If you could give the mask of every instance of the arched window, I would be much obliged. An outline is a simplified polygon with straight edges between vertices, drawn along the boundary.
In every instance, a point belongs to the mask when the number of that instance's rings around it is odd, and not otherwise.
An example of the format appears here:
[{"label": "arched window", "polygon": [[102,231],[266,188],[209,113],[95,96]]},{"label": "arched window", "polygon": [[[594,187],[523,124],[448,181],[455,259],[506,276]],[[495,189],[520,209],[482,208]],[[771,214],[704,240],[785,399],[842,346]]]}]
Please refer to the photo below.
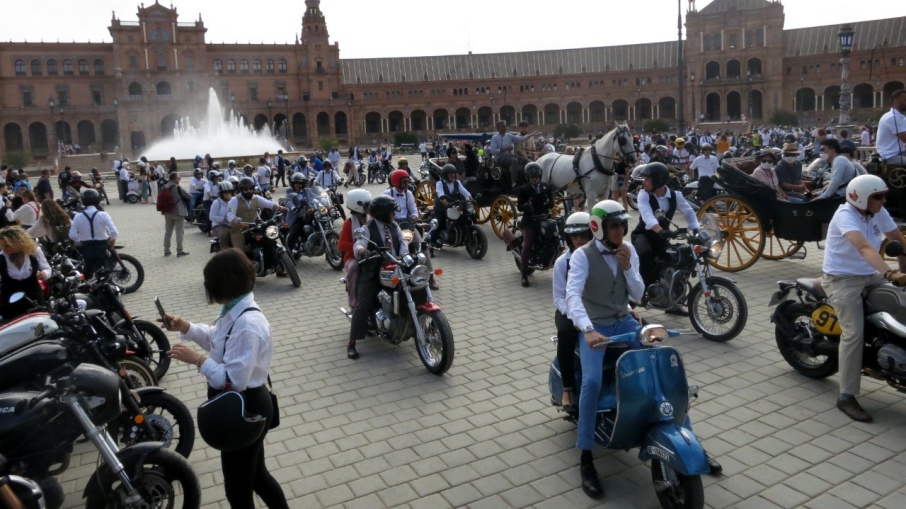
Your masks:
[{"label": "arched window", "polygon": [[280,59],[279,62],[279,72],[284,73],[288,72],[287,71],[287,61],[284,59]]},{"label": "arched window", "polygon": [[14,64],[15,70],[15,74],[18,75],[25,75],[26,73],[26,68],[24,60],[19,59],[21,60],[16,60]]},{"label": "arched window", "polygon": [[89,64],[87,60],[81,59],[83,60],[79,60],[78,64],[79,72],[80,75],[85,75],[89,73]]},{"label": "arched window", "polygon": [[74,68],[73,63],[71,60],[67,59],[65,60],[64,60],[62,65],[63,67],[63,74],[66,75],[73,75],[74,73]]},{"label": "arched window", "polygon": [[41,61],[37,59],[33,59],[31,62],[31,74],[34,76],[39,76],[43,74],[42,66]]},{"label": "arched window", "polygon": [[227,61],[227,72],[230,73],[235,73],[236,71],[236,62],[231,59]]},{"label": "arched window", "polygon": [[255,59],[253,62],[253,71],[256,73],[261,73],[262,71],[262,63],[260,59]]},{"label": "arched window", "polygon": [[140,83],[136,82],[130,82],[128,89],[128,94],[131,96],[138,96],[142,95],[142,87]]},{"label": "arched window", "polygon": [[266,62],[266,71],[272,74],[275,70],[275,63],[273,59],[268,59]]},{"label": "arched window", "polygon": [[248,60],[244,59],[240,61],[240,72],[247,73],[249,72],[249,65]]},{"label": "arched window", "polygon": [[214,61],[214,70],[218,73],[222,73],[223,71],[223,64],[222,60],[218,59]]},{"label": "arched window", "polygon": [[104,60],[100,59],[95,59],[94,62],[94,71],[95,75],[103,75],[105,72],[105,67]]},{"label": "arched window", "polygon": [[56,60],[51,59],[47,61],[47,71],[48,75],[57,75],[58,73],[58,66]]}]

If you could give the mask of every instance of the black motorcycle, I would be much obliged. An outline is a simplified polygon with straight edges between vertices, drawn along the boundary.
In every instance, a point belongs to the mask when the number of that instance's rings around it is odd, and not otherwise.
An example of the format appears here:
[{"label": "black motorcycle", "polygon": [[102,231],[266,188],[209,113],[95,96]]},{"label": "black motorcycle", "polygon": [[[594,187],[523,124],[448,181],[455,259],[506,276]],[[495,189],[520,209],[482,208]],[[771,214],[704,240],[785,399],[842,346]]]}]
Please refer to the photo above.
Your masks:
[{"label": "black motorcycle", "polygon": [[[241,223],[246,229],[244,233],[245,241],[245,252],[255,267],[257,277],[261,278],[270,273],[277,273],[281,270],[285,270],[295,288],[301,287],[301,282],[294,262],[281,239],[280,230],[283,223],[283,213],[276,212],[267,220],[258,220],[252,223]],[[219,240],[215,237],[211,242],[211,253],[216,252],[220,250]]]},{"label": "black motorcycle", "polygon": [[325,190],[330,198],[331,202],[338,212],[341,219],[345,220],[347,217],[343,206],[344,202],[344,197],[342,193],[338,191],[338,185],[343,183],[343,179],[337,184],[329,187]]},{"label": "black motorcycle", "polygon": [[[687,304],[691,325],[705,338],[713,341],[724,342],[736,337],[744,328],[747,322],[747,302],[735,282],[727,278],[712,275],[709,259],[719,259],[723,246],[723,235],[712,215],[708,214],[701,217],[699,231],[692,232],[685,228],[678,228],[671,233],[683,239],[685,243],[673,243],[663,253],[657,253],[655,258],[657,281],[646,288],[646,308],[668,309]],[[692,277],[699,277],[699,282],[694,286],[689,282]],[[659,210],[654,214],[660,219],[664,217],[663,211]]]},{"label": "black motorcycle", "polygon": [[7,509],[46,509],[46,499],[40,485],[32,480],[26,477],[15,475],[8,475],[6,458],[0,453],[0,507]]},{"label": "black motorcycle", "polygon": [[[144,270],[142,264],[133,256],[119,252],[124,246],[116,245],[105,262],[102,268],[112,272],[112,282],[123,289],[124,293],[128,294],[136,291],[142,286],[144,279]],[[52,255],[60,254],[72,260],[75,264],[75,268],[81,272],[83,268],[83,261],[81,255],[74,242],[67,239],[60,242],[54,243],[46,252]]]},{"label": "black motorcycle", "polygon": [[[550,214],[542,214],[531,217],[537,225],[537,232],[535,240],[533,256],[528,264],[527,274],[531,274],[537,270],[547,270],[553,267],[554,263],[564,249],[568,248],[564,231],[564,217],[554,216]],[[521,231],[517,231],[514,239],[509,244],[511,252],[512,251],[517,269],[521,269],[522,248],[523,236]]]},{"label": "black motorcycle", "polygon": [[212,225],[210,221],[208,211],[204,206],[204,202],[200,201],[195,207],[192,216],[192,222],[201,232],[206,234],[212,231]]},{"label": "black motorcycle", "polygon": [[393,168],[388,169],[389,165],[382,161],[368,164],[368,182],[370,183],[375,182],[379,184],[384,184]]},{"label": "black motorcycle", "polygon": [[488,242],[486,235],[475,222],[475,215],[476,211],[474,201],[462,201],[458,200],[451,203],[446,209],[447,221],[443,231],[438,230],[439,220],[433,217],[434,209],[430,210],[424,217],[430,224],[430,228],[425,237],[428,244],[431,256],[433,257],[435,248],[439,246],[458,247],[465,246],[468,253],[473,259],[482,259],[487,252]]},{"label": "black motorcycle", "polygon": [[[312,257],[324,256],[332,269],[339,271],[343,269],[343,255],[338,249],[339,235],[334,231],[333,222],[340,217],[338,209],[333,203],[328,192],[319,187],[311,187],[304,190],[305,196],[291,194],[289,199],[285,205],[291,208],[292,220],[281,224],[280,232],[282,240],[286,245],[294,260],[298,260],[301,256]],[[310,222],[303,227],[302,234],[291,243],[288,238],[288,232],[296,221],[302,221],[306,211],[311,211]],[[299,202],[307,199],[305,204]]]}]

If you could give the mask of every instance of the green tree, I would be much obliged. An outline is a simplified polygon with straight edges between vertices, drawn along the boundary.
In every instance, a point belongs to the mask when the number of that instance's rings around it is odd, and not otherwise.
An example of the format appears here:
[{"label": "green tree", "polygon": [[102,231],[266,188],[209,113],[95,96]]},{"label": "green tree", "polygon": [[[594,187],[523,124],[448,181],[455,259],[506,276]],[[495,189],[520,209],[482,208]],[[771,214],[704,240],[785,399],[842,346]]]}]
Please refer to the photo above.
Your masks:
[{"label": "green tree", "polygon": [[645,122],[643,126],[644,131],[648,133],[657,132],[665,132],[671,130],[671,125],[666,120],[662,119],[652,119]]},{"label": "green tree", "polygon": [[6,153],[3,158],[11,168],[19,169],[20,168],[24,168],[27,162],[27,158],[24,152],[20,150],[13,150]]},{"label": "green tree", "polygon": [[581,131],[579,127],[574,124],[558,124],[554,129],[553,133],[555,137],[560,138],[568,139],[580,137]]},{"label": "green tree", "polygon": [[769,120],[770,124],[784,126],[799,126],[799,119],[797,113],[785,110],[775,110]]},{"label": "green tree", "polygon": [[318,142],[318,147],[324,152],[329,152],[332,148],[340,146],[338,140],[334,137],[321,137]]}]

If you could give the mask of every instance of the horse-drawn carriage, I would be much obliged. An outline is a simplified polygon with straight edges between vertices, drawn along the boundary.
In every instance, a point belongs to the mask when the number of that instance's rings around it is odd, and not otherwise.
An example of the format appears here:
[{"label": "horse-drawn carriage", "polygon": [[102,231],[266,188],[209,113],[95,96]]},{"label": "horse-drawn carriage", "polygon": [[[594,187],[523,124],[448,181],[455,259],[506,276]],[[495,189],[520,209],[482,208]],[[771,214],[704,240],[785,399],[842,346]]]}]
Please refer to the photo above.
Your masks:
[{"label": "horse-drawn carriage", "polygon": [[773,261],[789,257],[804,258],[806,251],[805,242],[819,242],[825,239],[828,225],[843,198],[797,203],[778,200],[773,189],[752,177],[732,162],[722,162],[715,180],[715,189],[720,189],[719,193],[702,203],[698,213],[699,217],[710,213],[717,217],[719,227],[725,236],[725,243],[720,257],[710,263],[719,269],[732,272],[744,270],[756,262],[759,256]]}]

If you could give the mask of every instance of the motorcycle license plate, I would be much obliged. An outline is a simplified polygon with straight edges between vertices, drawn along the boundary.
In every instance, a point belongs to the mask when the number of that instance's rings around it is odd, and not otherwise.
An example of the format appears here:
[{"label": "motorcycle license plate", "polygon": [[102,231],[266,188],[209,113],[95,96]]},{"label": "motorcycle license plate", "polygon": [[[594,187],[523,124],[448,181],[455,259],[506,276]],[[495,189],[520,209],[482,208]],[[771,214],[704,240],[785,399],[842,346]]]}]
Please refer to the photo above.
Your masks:
[{"label": "motorcycle license plate", "polygon": [[825,335],[838,336],[842,334],[842,330],[839,324],[838,318],[833,307],[827,304],[820,304],[813,312],[811,316],[812,322],[817,331]]}]

